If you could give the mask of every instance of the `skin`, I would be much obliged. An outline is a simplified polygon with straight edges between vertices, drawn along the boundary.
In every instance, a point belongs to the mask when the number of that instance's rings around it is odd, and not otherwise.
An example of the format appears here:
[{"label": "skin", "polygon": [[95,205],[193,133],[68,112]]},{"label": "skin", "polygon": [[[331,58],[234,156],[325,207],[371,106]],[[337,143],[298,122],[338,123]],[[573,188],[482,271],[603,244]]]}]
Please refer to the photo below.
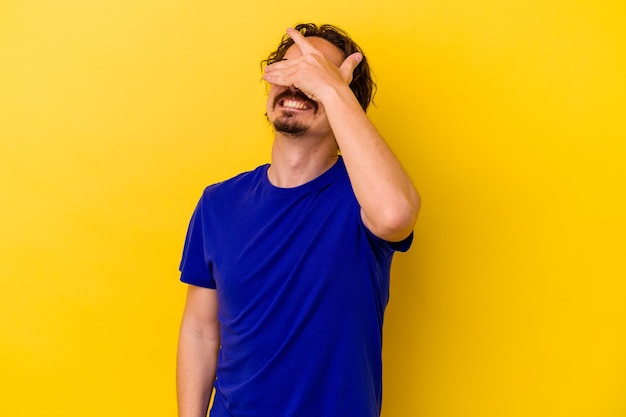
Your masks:
[{"label": "skin", "polygon": [[362,59],[361,54],[356,53],[344,58],[340,50],[324,39],[304,36],[293,28],[286,31],[296,44],[287,50],[284,60],[266,67],[264,79],[271,84],[268,100],[268,117],[271,121],[280,116],[281,109],[272,106],[274,96],[287,89],[296,88],[318,103],[320,110],[316,113],[311,109],[299,111],[295,117],[309,125],[306,135],[296,139],[276,131],[272,155],[272,164],[268,172],[269,179],[275,186],[290,187],[300,185],[317,177],[332,165],[337,157],[337,147],[340,148],[356,196],[361,206],[363,223],[376,235],[388,241],[399,241],[407,237],[413,229],[420,206],[420,198],[405,170],[364,112],[349,87],[353,71]]},{"label": "skin", "polygon": [[[342,51],[324,39],[313,37],[306,38],[293,28],[286,31],[296,43],[286,51],[284,60],[266,67],[264,78],[270,85],[267,103],[267,116],[271,123],[287,120],[304,128],[304,132],[296,135],[276,130],[272,150],[272,162],[268,171],[268,180],[277,187],[296,187],[314,179],[331,167],[338,159],[337,151],[340,147],[354,192],[360,205],[363,222],[374,234],[388,241],[399,241],[407,237],[413,229],[420,206],[420,198],[405,170],[366,115],[349,87],[353,72],[363,58],[359,52],[344,58]],[[189,285],[180,333],[177,368],[177,382],[179,417],[205,417],[215,377],[219,340],[218,304],[215,290]],[[310,99],[274,100],[287,91],[300,91]],[[315,101],[317,109],[309,101]]]},{"label": "skin", "polygon": [[179,417],[206,417],[206,416],[216,374],[217,358],[220,346],[219,323],[217,317],[217,295],[216,290],[188,285],[187,297],[180,330],[177,359],[177,400]]}]

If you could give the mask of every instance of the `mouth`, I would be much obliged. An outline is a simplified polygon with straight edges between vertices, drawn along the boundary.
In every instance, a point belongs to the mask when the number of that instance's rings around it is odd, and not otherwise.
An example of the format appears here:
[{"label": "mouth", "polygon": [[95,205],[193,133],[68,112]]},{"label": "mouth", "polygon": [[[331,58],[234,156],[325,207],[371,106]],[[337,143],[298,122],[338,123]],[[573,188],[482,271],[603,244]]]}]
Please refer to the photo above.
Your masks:
[{"label": "mouth", "polygon": [[292,98],[290,99],[279,100],[278,105],[282,107],[287,109],[298,110],[310,110],[314,107],[307,102]]},{"label": "mouth", "polygon": [[313,110],[317,113],[318,107],[318,103],[310,99],[303,93],[299,91],[286,90],[286,91],[276,96],[274,100],[274,107],[280,107],[287,110],[306,111]]}]

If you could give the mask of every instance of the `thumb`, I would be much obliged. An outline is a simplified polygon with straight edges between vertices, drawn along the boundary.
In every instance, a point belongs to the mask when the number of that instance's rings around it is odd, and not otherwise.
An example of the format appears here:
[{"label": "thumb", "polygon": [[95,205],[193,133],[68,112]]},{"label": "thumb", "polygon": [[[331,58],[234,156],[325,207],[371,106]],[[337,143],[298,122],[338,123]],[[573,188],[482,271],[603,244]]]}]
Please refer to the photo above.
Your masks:
[{"label": "thumb", "polygon": [[363,54],[356,52],[347,57],[342,64],[339,69],[341,74],[344,79],[349,85],[352,80],[354,69],[360,64],[363,59]]}]

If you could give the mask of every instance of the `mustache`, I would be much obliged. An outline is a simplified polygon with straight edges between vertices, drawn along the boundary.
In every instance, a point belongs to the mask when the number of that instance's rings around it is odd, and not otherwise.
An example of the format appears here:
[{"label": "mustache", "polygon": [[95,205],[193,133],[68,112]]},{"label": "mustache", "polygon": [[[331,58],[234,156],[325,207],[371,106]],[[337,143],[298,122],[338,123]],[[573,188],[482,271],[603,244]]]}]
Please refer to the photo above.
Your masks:
[{"label": "mustache", "polygon": [[319,105],[316,101],[311,99],[305,94],[301,91],[297,89],[291,90],[293,89],[289,89],[277,95],[274,99],[273,103],[273,107],[276,107],[279,102],[286,99],[293,99],[300,100],[306,102],[312,106],[317,113]]}]

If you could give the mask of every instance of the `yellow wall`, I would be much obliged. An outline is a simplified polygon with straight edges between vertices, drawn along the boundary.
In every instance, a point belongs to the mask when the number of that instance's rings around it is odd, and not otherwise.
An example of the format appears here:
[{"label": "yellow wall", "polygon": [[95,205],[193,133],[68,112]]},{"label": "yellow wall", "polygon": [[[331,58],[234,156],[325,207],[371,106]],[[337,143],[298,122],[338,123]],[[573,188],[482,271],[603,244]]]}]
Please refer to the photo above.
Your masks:
[{"label": "yellow wall", "polygon": [[626,3],[617,0],[493,1],[483,0],[263,2],[213,2],[193,0],[3,0],[0,11],[0,416],[174,416],[174,359],[178,323],[184,292],[176,271],[188,219],[203,186],[268,161],[271,133],[264,119],[264,88],[260,81],[259,61],[273,48],[285,27],[299,21],[331,22],[346,28],[369,53],[380,90],[371,115],[409,170],[425,200],[412,252],[397,257],[385,331],[385,417],[485,417],[522,416],[620,417],[626,415],[626,231],[625,220]]}]

